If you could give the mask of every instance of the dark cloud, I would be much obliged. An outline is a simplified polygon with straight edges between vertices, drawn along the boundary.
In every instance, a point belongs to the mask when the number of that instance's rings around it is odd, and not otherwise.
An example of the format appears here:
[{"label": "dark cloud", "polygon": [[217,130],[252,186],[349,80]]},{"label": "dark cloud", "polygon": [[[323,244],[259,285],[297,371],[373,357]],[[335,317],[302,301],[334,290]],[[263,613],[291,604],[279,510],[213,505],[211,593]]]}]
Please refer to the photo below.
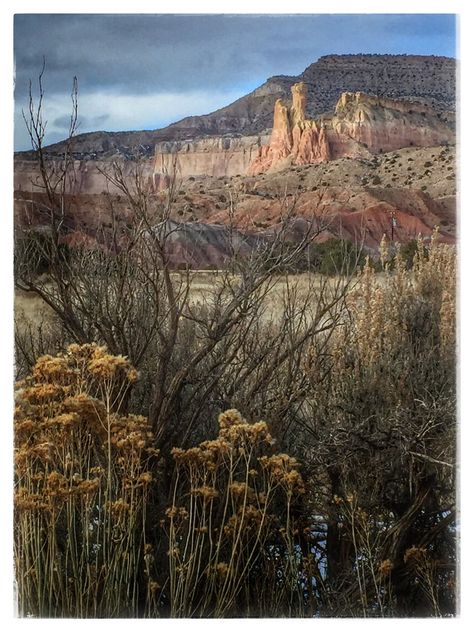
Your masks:
[{"label": "dark cloud", "polygon": [[350,52],[419,52],[454,55],[453,16],[305,15],[301,16],[135,15],[27,15],[15,16],[15,51],[18,95],[25,93],[29,79],[37,76],[44,54],[47,66],[46,80],[48,89],[62,92],[69,88],[73,76],[77,74],[81,90],[110,89],[142,93],[187,91],[200,88],[209,89],[217,84],[224,88],[237,84],[248,84],[261,81],[274,74],[298,73],[322,54]]},{"label": "dark cloud", "polygon": [[60,128],[69,129],[71,121],[71,115],[62,115],[62,116],[55,118],[52,122],[53,126],[57,128]]},{"label": "dark cloud", "polygon": [[[86,117],[82,115],[78,117],[78,124],[82,127],[92,127],[99,126],[106,122],[110,118],[110,114],[102,114],[102,115],[91,117]],[[70,128],[71,120],[71,114],[66,114],[61,116],[57,117],[52,121],[52,125],[56,128],[59,128],[67,130]]]}]

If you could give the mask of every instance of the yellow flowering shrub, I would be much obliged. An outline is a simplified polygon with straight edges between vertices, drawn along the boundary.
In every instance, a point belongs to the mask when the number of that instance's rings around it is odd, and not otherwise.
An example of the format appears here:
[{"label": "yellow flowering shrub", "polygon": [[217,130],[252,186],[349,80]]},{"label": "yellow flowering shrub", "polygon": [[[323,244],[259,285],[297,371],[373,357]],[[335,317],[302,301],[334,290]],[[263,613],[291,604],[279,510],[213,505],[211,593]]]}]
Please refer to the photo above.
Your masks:
[{"label": "yellow flowering shrub", "polygon": [[[218,420],[219,432],[217,438],[186,450],[177,448],[172,451],[176,466],[173,503],[166,511],[166,529],[169,540],[169,565],[171,616],[221,616],[238,613],[249,608],[269,608],[262,596],[266,590],[268,600],[281,598],[295,579],[301,562],[294,556],[295,508],[305,495],[305,487],[297,460],[285,454],[272,454],[273,439],[265,422],[248,423],[236,409],[222,412]],[[261,598],[248,601],[251,580],[261,592]],[[283,576],[286,580],[275,585],[277,576]]]},{"label": "yellow flowering shrub", "polygon": [[156,452],[150,427],[146,418],[134,415],[123,415],[119,412],[124,393],[137,376],[126,358],[111,356],[103,346],[91,345],[70,345],[62,356],[40,356],[28,378],[17,384],[15,418],[15,562],[21,613],[39,616],[117,616],[121,613],[138,612],[138,590],[132,588],[136,581],[137,565],[128,563],[131,556],[139,560],[144,543],[144,526],[148,493],[153,479],[150,463]]}]

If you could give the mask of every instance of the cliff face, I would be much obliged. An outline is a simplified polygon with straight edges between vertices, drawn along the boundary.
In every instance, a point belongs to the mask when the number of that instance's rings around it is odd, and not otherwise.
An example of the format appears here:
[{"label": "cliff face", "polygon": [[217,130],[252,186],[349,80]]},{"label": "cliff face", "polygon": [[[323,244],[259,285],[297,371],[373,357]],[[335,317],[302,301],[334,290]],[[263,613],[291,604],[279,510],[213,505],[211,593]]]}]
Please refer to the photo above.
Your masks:
[{"label": "cliff face", "polygon": [[[186,142],[180,141],[158,143],[154,158],[142,157],[139,163],[140,173],[145,184],[149,184],[157,191],[168,187],[171,175],[175,174],[178,179],[202,175],[218,177],[229,177],[246,173],[250,166],[259,155],[262,143],[268,143],[269,135],[234,138],[209,138]],[[67,184],[66,192],[74,195],[86,193],[93,194],[101,194],[107,190],[114,194],[121,194],[120,190],[105,179],[103,173],[111,170],[111,162],[106,160],[86,159],[74,161],[74,169]],[[30,160],[23,160],[17,154],[14,166],[14,191],[37,192],[41,190],[41,179],[37,163]],[[134,183],[134,176],[137,165],[136,161],[122,159],[119,155],[115,161],[120,165],[126,181],[133,189]],[[61,162],[58,158],[50,162],[50,169],[58,167]]]},{"label": "cliff face", "polygon": [[[375,154],[392,151],[406,147],[424,147],[455,143],[455,133],[434,110],[425,105],[356,93],[341,93],[332,115],[327,114],[316,119],[309,118],[306,112],[308,104],[308,87],[303,81],[292,86],[292,102],[289,106],[279,97],[274,104],[274,117],[271,135],[210,137],[196,140],[162,142],[156,145],[154,158],[142,158],[141,172],[157,191],[168,186],[170,175],[174,173],[180,178],[199,176],[230,177],[241,174],[253,174],[282,169],[291,165],[315,164],[344,157],[355,158],[370,158]],[[94,159],[76,160],[74,176],[68,184],[68,193],[101,193],[107,187],[102,172],[110,168],[110,161]],[[22,160],[18,154],[15,161],[15,190],[32,190],[32,182],[39,176],[34,162]],[[119,157],[125,174],[132,181],[136,162]]]},{"label": "cliff face", "polygon": [[171,174],[176,173],[177,176],[182,178],[199,175],[207,175],[217,177],[238,175],[246,172],[249,167],[259,154],[262,142],[268,142],[268,136],[250,136],[252,137],[229,138],[212,138],[202,139],[192,142],[168,142],[160,143],[155,147],[154,170],[154,184],[157,189],[167,186]]},{"label": "cliff face", "polygon": [[261,147],[258,157],[249,168],[249,173],[253,174],[295,165],[317,163],[344,157],[357,158],[390,151],[410,146],[423,147],[454,143],[455,139],[454,131],[433,109],[421,104],[393,100],[385,97],[370,96],[360,92],[341,94],[332,116],[323,116],[317,120],[306,118],[307,88],[306,83],[300,82],[292,87],[293,104],[289,109],[280,98],[275,103],[273,128],[269,145]]},{"label": "cliff face", "polygon": [[435,111],[427,106],[380,97],[371,96],[359,92],[355,93],[343,93],[336,105],[335,114],[331,123],[335,133],[346,135],[360,143],[366,144],[372,153],[391,151],[409,146],[424,147],[456,142],[454,130],[440,119]]}]

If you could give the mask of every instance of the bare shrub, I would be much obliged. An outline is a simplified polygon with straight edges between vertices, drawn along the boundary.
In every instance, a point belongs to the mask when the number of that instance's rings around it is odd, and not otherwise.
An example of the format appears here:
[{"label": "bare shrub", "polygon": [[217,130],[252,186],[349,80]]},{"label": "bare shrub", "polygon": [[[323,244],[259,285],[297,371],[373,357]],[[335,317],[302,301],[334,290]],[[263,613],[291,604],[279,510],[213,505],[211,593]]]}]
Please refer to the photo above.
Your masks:
[{"label": "bare shrub", "polygon": [[[81,344],[93,341],[106,345],[112,354],[125,354],[143,375],[138,387],[129,393],[128,409],[147,416],[152,424],[158,444],[170,447],[186,440],[201,440],[200,428],[225,407],[239,405],[245,414],[257,414],[256,403],[260,404],[260,413],[282,419],[282,406],[273,406],[282,378],[289,382],[295,361],[314,337],[335,327],[356,266],[354,262],[346,266],[345,274],[331,282],[321,278],[311,281],[301,301],[287,285],[283,314],[274,315],[272,326],[264,313],[282,269],[291,268],[292,262],[298,260],[324,226],[310,222],[300,240],[284,247],[297,210],[297,199],[283,196],[280,226],[273,239],[260,242],[245,259],[234,246],[232,216],[227,232],[230,254],[227,268],[216,276],[213,290],[198,304],[190,300],[193,276],[192,270],[175,274],[170,256],[170,243],[181,225],[170,220],[170,200],[164,202],[145,188],[138,164],[134,188],[130,188],[117,165],[108,176],[129,198],[131,212],[126,219],[117,215],[111,206],[112,225],[103,227],[96,232],[93,245],[64,248],[68,232],[50,230],[38,240],[34,232],[26,235],[17,232],[15,286],[41,298],[55,314],[68,341]],[[31,363],[28,346],[18,338],[19,365]],[[48,274],[37,275],[38,260],[49,260]],[[305,313],[303,305],[312,306]]]},{"label": "bare shrub", "polygon": [[[328,613],[335,613],[340,609],[355,614],[451,614],[456,606],[452,590],[456,569],[455,533],[456,421],[455,369],[455,253],[452,247],[439,244],[435,233],[430,247],[426,249],[420,240],[412,271],[408,271],[399,252],[393,269],[389,266],[386,248],[382,243],[381,256],[384,272],[377,276],[368,264],[362,273],[358,287],[348,298],[345,322],[332,337],[329,354],[324,359],[317,346],[306,360],[312,377],[312,389],[301,416],[305,458],[312,463],[314,480],[318,483],[320,509],[327,538],[325,594],[335,596],[326,603]],[[357,507],[375,528],[363,547],[370,552],[371,569],[377,568],[387,560],[393,565],[390,605],[381,597],[380,586],[371,573],[364,572],[362,579],[356,571],[360,562],[360,535],[354,533],[354,511],[341,520],[340,505],[333,500],[357,497]],[[437,588],[427,599],[418,581],[406,566],[403,555],[409,546],[424,547],[433,563],[431,580]]]}]

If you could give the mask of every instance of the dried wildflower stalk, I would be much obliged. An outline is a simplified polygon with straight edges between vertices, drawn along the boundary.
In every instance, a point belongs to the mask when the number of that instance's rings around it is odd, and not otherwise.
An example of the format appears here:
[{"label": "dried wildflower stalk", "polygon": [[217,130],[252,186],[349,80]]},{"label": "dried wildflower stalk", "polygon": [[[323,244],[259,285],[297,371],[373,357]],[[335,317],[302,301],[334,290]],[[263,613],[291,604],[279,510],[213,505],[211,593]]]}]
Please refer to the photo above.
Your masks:
[{"label": "dried wildflower stalk", "polygon": [[150,428],[145,418],[131,415],[125,416],[116,413],[129,384],[137,378],[126,358],[110,356],[104,348],[93,345],[71,345],[65,354],[55,357],[45,356],[38,359],[30,376],[17,386],[17,406],[15,414],[15,560],[20,610],[24,615],[76,617],[93,617],[138,614],[139,576],[143,554],[147,496],[152,477],[148,469],[152,453]]},{"label": "dried wildflower stalk", "polygon": [[218,438],[187,450],[175,449],[176,474],[172,506],[167,509],[167,522],[171,612],[172,616],[222,616],[240,614],[262,614],[258,611],[271,612],[270,601],[275,611],[295,615],[304,613],[303,595],[297,584],[302,561],[295,548],[295,530],[294,507],[306,492],[297,461],[285,454],[271,454],[272,439],[265,422],[250,424],[234,409],[220,414]]},{"label": "dried wildflower stalk", "polygon": [[[452,526],[455,520],[456,406],[455,379],[456,323],[456,255],[454,247],[439,243],[436,230],[429,245],[419,239],[412,270],[406,265],[399,248],[390,254],[386,242],[381,245],[382,270],[378,272],[367,262],[354,289],[347,298],[344,323],[330,339],[326,361],[317,343],[306,364],[309,382],[307,409],[303,410],[301,423],[304,430],[305,451],[315,479],[322,484],[314,488],[325,541],[323,557],[328,569],[318,588],[324,599],[322,607],[327,615],[385,616],[409,611],[424,616],[451,613],[455,603],[445,587],[455,579],[455,534]],[[445,562],[424,569],[424,579],[407,577],[403,559],[407,541],[415,543],[430,541],[432,558]],[[347,490],[357,491],[351,497]]]}]

